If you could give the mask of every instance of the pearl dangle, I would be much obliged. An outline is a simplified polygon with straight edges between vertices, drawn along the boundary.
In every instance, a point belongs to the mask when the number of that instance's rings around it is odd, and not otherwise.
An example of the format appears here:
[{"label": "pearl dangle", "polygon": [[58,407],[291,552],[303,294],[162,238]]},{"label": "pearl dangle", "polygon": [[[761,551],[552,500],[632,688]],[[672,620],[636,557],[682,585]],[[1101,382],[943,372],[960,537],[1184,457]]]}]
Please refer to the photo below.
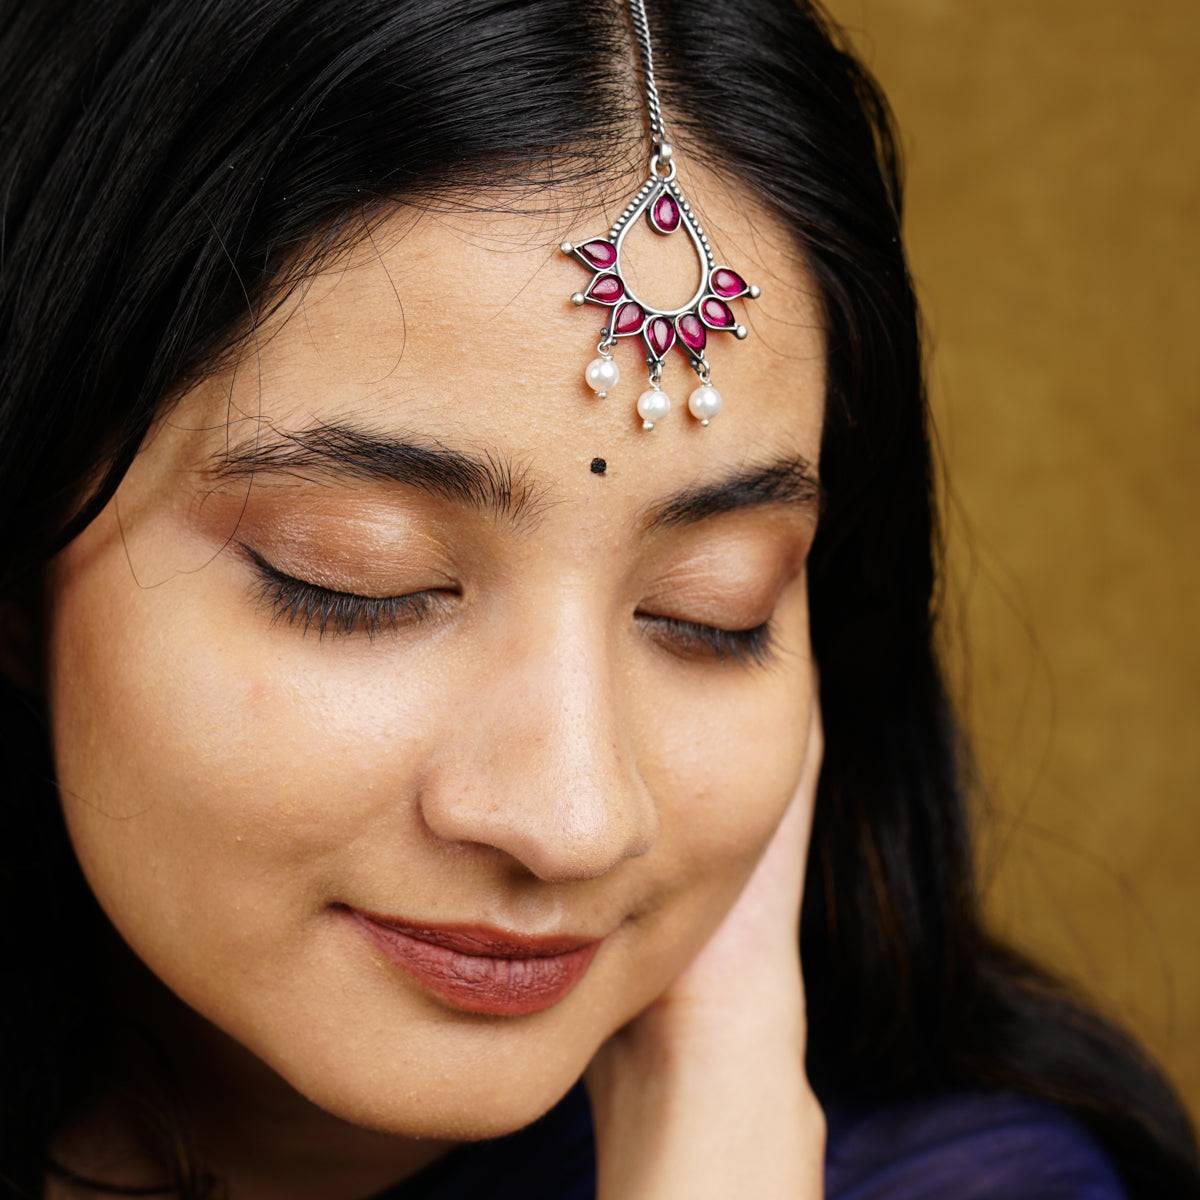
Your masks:
[{"label": "pearl dangle", "polygon": [[608,390],[616,386],[620,376],[620,370],[613,357],[610,347],[615,344],[615,338],[609,338],[606,330],[597,348],[598,357],[590,361],[585,370],[585,381],[596,393],[599,399],[606,398]]},{"label": "pearl dangle", "polygon": [[700,385],[691,392],[688,399],[688,407],[691,414],[700,421],[701,426],[708,426],[710,421],[721,409],[723,402],[720,392],[710,384],[711,372],[708,363],[704,362],[698,372],[702,381]]},{"label": "pearl dangle", "polygon": [[662,360],[656,360],[650,368],[650,389],[642,392],[637,401],[637,412],[643,419],[643,429],[650,430],[654,428],[654,423],[667,415],[671,407],[670,397],[660,387],[662,368]]}]

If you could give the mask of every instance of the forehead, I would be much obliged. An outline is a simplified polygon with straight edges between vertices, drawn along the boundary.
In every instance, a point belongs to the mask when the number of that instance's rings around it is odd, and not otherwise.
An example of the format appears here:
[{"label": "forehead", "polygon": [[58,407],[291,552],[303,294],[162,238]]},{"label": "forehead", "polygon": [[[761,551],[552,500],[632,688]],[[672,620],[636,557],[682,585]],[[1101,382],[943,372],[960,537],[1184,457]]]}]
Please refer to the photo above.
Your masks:
[{"label": "forehead", "polygon": [[[672,483],[707,477],[748,460],[798,452],[817,465],[823,409],[824,357],[819,300],[793,235],[744,188],[700,167],[680,165],[677,180],[710,240],[716,258],[761,288],[761,297],[730,302],[749,335],[710,332],[707,355],[725,407],[705,428],[687,412],[687,396],[700,382],[679,348],[669,351],[660,384],[672,399],[671,414],[647,432],[636,413],[636,398],[649,384],[640,338],[624,338],[613,349],[621,380],[602,400],[584,383],[584,372],[611,311],[595,304],[573,305],[569,297],[588,282],[588,270],[559,250],[560,243],[604,234],[642,179],[638,174],[605,186],[606,200],[561,192],[453,196],[435,206],[402,206],[371,222],[341,256],[304,282],[258,329],[238,367],[203,390],[231,442],[253,438],[263,423],[286,430],[344,418],[386,433],[415,434],[461,450],[510,457],[565,497],[594,494],[599,482],[588,466],[598,456],[608,463],[605,484],[621,478],[623,495],[644,500]],[[623,242],[622,271],[639,296],[660,307],[678,307],[693,294],[700,266],[684,231],[663,238],[640,220]]]}]

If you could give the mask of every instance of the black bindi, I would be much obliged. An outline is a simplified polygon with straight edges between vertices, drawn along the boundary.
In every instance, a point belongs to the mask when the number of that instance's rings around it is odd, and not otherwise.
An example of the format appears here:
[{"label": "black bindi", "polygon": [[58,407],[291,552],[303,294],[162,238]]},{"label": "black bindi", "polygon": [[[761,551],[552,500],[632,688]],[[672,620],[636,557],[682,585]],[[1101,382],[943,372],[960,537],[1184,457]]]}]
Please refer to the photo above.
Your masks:
[{"label": "black bindi", "polygon": [[604,474],[606,470],[607,466],[606,460],[601,457],[594,457],[591,461],[590,468],[593,473],[600,474]]}]

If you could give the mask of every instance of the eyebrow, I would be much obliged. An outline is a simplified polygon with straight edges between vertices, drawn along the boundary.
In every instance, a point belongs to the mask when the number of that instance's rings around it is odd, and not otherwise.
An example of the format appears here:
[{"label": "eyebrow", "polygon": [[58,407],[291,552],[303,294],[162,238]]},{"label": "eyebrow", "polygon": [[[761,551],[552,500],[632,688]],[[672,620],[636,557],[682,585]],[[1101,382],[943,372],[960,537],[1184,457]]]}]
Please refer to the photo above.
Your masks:
[{"label": "eyebrow", "polygon": [[825,492],[809,461],[801,455],[786,455],[764,463],[742,465],[716,480],[688,486],[668,497],[654,502],[643,511],[641,529],[646,533],[669,527],[695,524],[709,517],[741,509],[768,507],[798,508],[810,512],[815,519],[825,507]]},{"label": "eyebrow", "polygon": [[436,443],[401,435],[384,434],[341,422],[320,422],[304,429],[284,431],[269,427],[269,433],[247,437],[216,452],[201,464],[202,475],[214,481],[247,478],[261,472],[305,478],[308,471],[333,480],[362,480],[403,485],[461,504],[484,514],[507,517],[515,522],[532,512],[536,497],[525,472],[514,471],[511,461],[490,455],[481,457]]},{"label": "eyebrow", "polygon": [[[384,434],[341,422],[320,422],[302,430],[282,431],[272,428],[269,433],[228,445],[207,458],[201,466],[202,475],[215,482],[251,477],[259,473],[290,474],[312,471],[334,480],[362,480],[402,485],[457,503],[484,515],[506,519],[516,525],[537,512],[547,489],[535,487],[527,471],[515,469],[510,460],[487,453],[483,456],[400,434]],[[716,515],[744,509],[781,506],[808,509],[815,518],[824,509],[826,496],[811,463],[801,454],[782,455],[765,462],[742,464],[714,480],[692,484],[646,505],[640,512],[639,529],[644,534],[698,523]]]}]

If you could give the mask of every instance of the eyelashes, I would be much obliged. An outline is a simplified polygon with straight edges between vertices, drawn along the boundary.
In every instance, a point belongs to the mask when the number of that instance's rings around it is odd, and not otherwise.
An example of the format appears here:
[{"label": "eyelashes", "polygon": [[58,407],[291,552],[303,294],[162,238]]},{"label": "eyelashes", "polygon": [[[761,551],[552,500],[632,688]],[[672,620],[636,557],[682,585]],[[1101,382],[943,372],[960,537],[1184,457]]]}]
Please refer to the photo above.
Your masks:
[{"label": "eyelashes", "polygon": [[775,655],[773,624],[769,619],[751,629],[733,630],[691,622],[676,618],[656,616],[648,619],[670,631],[674,638],[690,645],[698,645],[720,661],[764,664]]},{"label": "eyelashes", "polygon": [[257,571],[256,596],[272,612],[272,621],[301,626],[302,635],[315,626],[320,640],[326,636],[346,636],[360,630],[371,642],[380,633],[432,618],[447,607],[443,592],[428,590],[392,597],[369,597],[329,589],[282,573],[248,545],[239,543]]},{"label": "eyelashes", "polygon": [[[272,614],[272,622],[300,626],[302,636],[315,627],[319,639],[362,633],[371,642],[378,634],[433,621],[449,614],[451,606],[449,590],[429,589],[398,596],[370,597],[329,589],[279,571],[250,546],[238,543],[256,570],[255,597]],[[722,663],[765,664],[776,652],[773,624],[770,619],[750,629],[732,630],[671,617],[639,614],[661,632],[662,638],[689,653],[699,653]]]}]

